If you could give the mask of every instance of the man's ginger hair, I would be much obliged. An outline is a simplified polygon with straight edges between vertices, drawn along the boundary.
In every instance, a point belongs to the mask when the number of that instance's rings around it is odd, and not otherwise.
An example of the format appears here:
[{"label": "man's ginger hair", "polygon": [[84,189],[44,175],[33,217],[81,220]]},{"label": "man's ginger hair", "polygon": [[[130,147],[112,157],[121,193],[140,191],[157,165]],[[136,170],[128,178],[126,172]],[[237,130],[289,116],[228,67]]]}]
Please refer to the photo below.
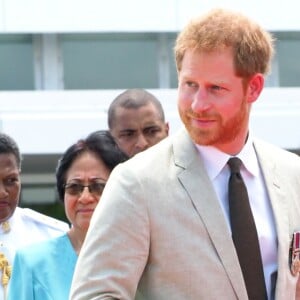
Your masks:
[{"label": "man's ginger hair", "polygon": [[240,13],[221,9],[214,9],[205,15],[191,20],[178,36],[174,47],[176,61],[177,71],[180,72],[183,58],[187,50],[199,52],[204,52],[221,51],[226,48],[232,49],[233,53],[236,75],[245,78],[249,78],[258,72],[266,76],[270,70],[271,61],[274,53],[274,40],[271,34],[265,30],[259,25]]}]

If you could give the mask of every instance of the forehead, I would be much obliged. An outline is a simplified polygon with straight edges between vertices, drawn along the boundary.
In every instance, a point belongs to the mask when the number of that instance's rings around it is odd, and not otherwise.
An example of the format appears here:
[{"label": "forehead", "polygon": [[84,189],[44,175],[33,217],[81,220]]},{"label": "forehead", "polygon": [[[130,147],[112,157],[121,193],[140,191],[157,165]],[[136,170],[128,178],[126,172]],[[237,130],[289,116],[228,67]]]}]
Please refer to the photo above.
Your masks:
[{"label": "forehead", "polygon": [[236,75],[232,50],[231,48],[222,48],[221,50],[207,51],[188,50],[183,57],[181,75],[185,75],[189,76],[190,74],[210,77],[211,76],[223,78],[229,76],[236,76]]},{"label": "forehead", "polygon": [[145,105],[138,108],[131,108],[117,107],[115,111],[114,122],[113,127],[120,130],[127,129],[131,129],[137,127],[144,127],[163,123],[161,119],[161,116],[156,107],[151,102]]},{"label": "forehead", "polygon": [[16,158],[12,153],[1,153],[0,156],[0,172],[14,170],[18,170],[18,166]]},{"label": "forehead", "polygon": [[98,157],[98,156],[91,152],[87,151],[78,156],[73,162],[66,174],[66,178],[68,179],[72,178],[91,177],[103,178],[105,179],[109,177],[110,171],[106,165],[104,164],[103,160]]},{"label": "forehead", "polygon": [[70,167],[68,171],[71,172],[79,170],[98,170],[106,166],[105,165],[103,161],[103,160],[94,153],[89,151],[85,151],[75,158]]}]

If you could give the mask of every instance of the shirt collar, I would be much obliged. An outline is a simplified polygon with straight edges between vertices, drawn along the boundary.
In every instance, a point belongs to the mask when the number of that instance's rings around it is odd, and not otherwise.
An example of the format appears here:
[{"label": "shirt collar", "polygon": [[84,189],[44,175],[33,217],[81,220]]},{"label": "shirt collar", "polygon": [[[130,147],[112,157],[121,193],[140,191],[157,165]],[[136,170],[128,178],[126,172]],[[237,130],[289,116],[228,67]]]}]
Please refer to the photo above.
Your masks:
[{"label": "shirt collar", "polygon": [[[231,156],[227,154],[212,146],[205,146],[196,144],[198,151],[204,162],[205,167],[211,180],[213,180],[217,177],[224,167]],[[251,134],[249,134],[248,138],[246,143],[240,152],[236,156],[242,160],[243,164],[249,173],[256,177],[259,175],[259,167],[255,151],[253,144],[253,139]]]}]

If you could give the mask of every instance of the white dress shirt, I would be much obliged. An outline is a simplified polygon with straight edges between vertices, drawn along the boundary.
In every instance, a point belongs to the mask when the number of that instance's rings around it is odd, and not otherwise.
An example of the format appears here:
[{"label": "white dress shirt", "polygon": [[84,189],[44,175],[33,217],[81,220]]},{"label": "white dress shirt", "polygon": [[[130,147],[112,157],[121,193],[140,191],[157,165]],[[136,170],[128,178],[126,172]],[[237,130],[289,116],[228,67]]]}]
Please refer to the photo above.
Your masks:
[{"label": "white dress shirt", "polygon": [[[262,172],[259,165],[251,136],[249,136],[247,142],[241,151],[237,156],[242,160],[243,164],[241,168],[241,174],[246,185],[249,197],[250,204],[255,222],[258,236],[264,271],[265,281],[268,295],[268,299],[273,299],[273,293],[274,283],[272,283],[272,274],[276,275],[277,267],[277,239],[274,219],[269,197],[266,188]],[[221,207],[223,211],[227,223],[230,230],[229,208],[228,201],[228,183],[230,172],[227,162],[231,156],[211,146],[204,146],[196,145],[200,155],[202,157],[206,169],[215,189]]]}]

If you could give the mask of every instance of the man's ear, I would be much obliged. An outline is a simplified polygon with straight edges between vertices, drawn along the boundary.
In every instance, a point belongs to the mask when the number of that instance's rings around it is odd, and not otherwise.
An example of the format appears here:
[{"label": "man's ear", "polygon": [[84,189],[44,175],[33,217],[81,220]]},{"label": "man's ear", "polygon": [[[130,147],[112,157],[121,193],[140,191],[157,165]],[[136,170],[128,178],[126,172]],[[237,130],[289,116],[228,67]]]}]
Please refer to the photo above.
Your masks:
[{"label": "man's ear", "polygon": [[165,124],[165,127],[167,135],[169,135],[169,124],[167,121]]},{"label": "man's ear", "polygon": [[256,73],[256,74],[252,76],[248,83],[247,92],[247,99],[249,103],[255,102],[261,93],[262,90],[264,86],[264,76],[260,73]]}]

